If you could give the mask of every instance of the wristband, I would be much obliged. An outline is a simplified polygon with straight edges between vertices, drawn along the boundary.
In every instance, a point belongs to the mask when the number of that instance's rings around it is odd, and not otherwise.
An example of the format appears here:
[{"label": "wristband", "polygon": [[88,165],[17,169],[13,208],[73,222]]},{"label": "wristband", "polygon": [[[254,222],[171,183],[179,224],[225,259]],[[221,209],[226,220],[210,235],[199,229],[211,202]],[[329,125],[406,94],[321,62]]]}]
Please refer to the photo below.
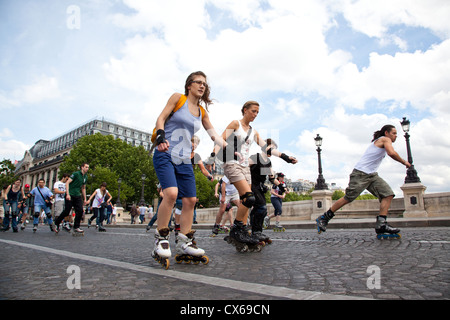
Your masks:
[{"label": "wristband", "polygon": [[157,129],[156,144],[158,145],[165,142],[165,131],[163,129],[159,129],[158,131]]},{"label": "wristband", "polygon": [[282,153],[280,157],[282,159],[288,163],[292,163],[292,161],[286,154]]}]

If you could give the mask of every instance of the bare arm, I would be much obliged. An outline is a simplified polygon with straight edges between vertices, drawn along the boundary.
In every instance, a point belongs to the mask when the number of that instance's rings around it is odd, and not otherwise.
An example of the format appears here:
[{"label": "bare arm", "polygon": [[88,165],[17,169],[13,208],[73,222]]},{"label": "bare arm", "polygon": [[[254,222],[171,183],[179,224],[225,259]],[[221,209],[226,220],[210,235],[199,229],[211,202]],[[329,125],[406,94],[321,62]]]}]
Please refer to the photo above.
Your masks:
[{"label": "bare arm", "polygon": [[[164,130],[165,124],[166,121],[175,107],[177,103],[181,96],[181,94],[179,93],[174,93],[169,99],[165,107],[157,119],[156,124],[156,131],[160,130]],[[168,150],[169,148],[169,143],[168,141],[164,139],[164,142],[159,143],[157,147],[158,151],[159,151],[163,152]]]},{"label": "bare arm", "polygon": [[397,161],[409,168],[411,165],[408,161],[404,160],[394,149],[392,144],[392,140],[388,138],[382,138],[377,141],[381,142],[383,147],[385,148],[386,152],[390,157],[396,161]]},{"label": "bare arm", "polygon": [[226,146],[226,142],[224,141],[222,136],[219,135],[215,129],[210,121],[209,115],[206,111],[202,120],[202,124],[204,128],[207,132],[213,142],[218,146],[217,150],[221,147]]},{"label": "bare arm", "polygon": [[[223,140],[224,145],[226,146],[226,141],[228,138],[233,132],[239,128],[239,121],[237,120],[233,120],[227,127],[224,131],[221,137]],[[216,144],[213,151],[215,155],[218,152],[221,146],[217,144]]]},{"label": "bare arm", "polygon": [[72,181],[73,181],[70,177],[66,182],[66,199],[70,201],[71,199],[69,190],[69,186]]}]

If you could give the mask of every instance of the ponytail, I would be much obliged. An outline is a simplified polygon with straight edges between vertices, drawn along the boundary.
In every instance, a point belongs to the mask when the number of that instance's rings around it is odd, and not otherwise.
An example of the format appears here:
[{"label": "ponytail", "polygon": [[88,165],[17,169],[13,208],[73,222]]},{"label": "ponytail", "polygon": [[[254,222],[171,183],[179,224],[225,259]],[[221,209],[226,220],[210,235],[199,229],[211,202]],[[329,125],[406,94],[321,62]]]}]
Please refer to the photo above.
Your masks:
[{"label": "ponytail", "polygon": [[378,139],[383,136],[385,136],[385,132],[387,131],[389,132],[396,127],[392,125],[385,125],[378,131],[374,132],[373,137],[373,138],[372,142]]}]

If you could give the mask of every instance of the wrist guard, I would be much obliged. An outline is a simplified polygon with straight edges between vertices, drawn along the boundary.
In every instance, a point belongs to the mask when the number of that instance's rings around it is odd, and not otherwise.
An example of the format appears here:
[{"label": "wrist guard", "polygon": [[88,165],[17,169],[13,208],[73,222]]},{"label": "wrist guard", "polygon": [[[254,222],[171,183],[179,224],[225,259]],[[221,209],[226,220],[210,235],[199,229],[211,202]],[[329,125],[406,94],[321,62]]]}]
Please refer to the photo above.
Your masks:
[{"label": "wrist guard", "polygon": [[156,138],[156,145],[158,145],[165,142],[165,131],[161,129],[159,129],[158,131],[157,129]]},{"label": "wrist guard", "polygon": [[282,159],[288,163],[292,163],[292,161],[286,154],[282,153],[280,157]]}]

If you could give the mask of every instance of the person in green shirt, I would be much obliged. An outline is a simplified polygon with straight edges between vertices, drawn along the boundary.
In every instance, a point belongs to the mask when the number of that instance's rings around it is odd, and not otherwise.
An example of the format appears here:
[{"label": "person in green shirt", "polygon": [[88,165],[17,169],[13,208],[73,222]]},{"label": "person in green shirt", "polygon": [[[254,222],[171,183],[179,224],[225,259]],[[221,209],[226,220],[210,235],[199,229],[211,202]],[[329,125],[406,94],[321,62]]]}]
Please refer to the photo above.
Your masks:
[{"label": "person in green shirt", "polygon": [[[73,173],[66,182],[66,189],[65,208],[64,210],[55,221],[56,229],[58,233],[60,229],[60,224],[65,217],[68,216],[72,208],[74,209],[75,213],[75,218],[73,228],[73,233],[81,233],[85,232],[80,228],[80,223],[82,218],[83,212],[83,206],[87,205],[86,196],[86,191],[85,187],[87,180],[87,173],[89,169],[89,163],[83,163],[80,170]],[[63,227],[68,231],[70,231],[70,229]]]}]

